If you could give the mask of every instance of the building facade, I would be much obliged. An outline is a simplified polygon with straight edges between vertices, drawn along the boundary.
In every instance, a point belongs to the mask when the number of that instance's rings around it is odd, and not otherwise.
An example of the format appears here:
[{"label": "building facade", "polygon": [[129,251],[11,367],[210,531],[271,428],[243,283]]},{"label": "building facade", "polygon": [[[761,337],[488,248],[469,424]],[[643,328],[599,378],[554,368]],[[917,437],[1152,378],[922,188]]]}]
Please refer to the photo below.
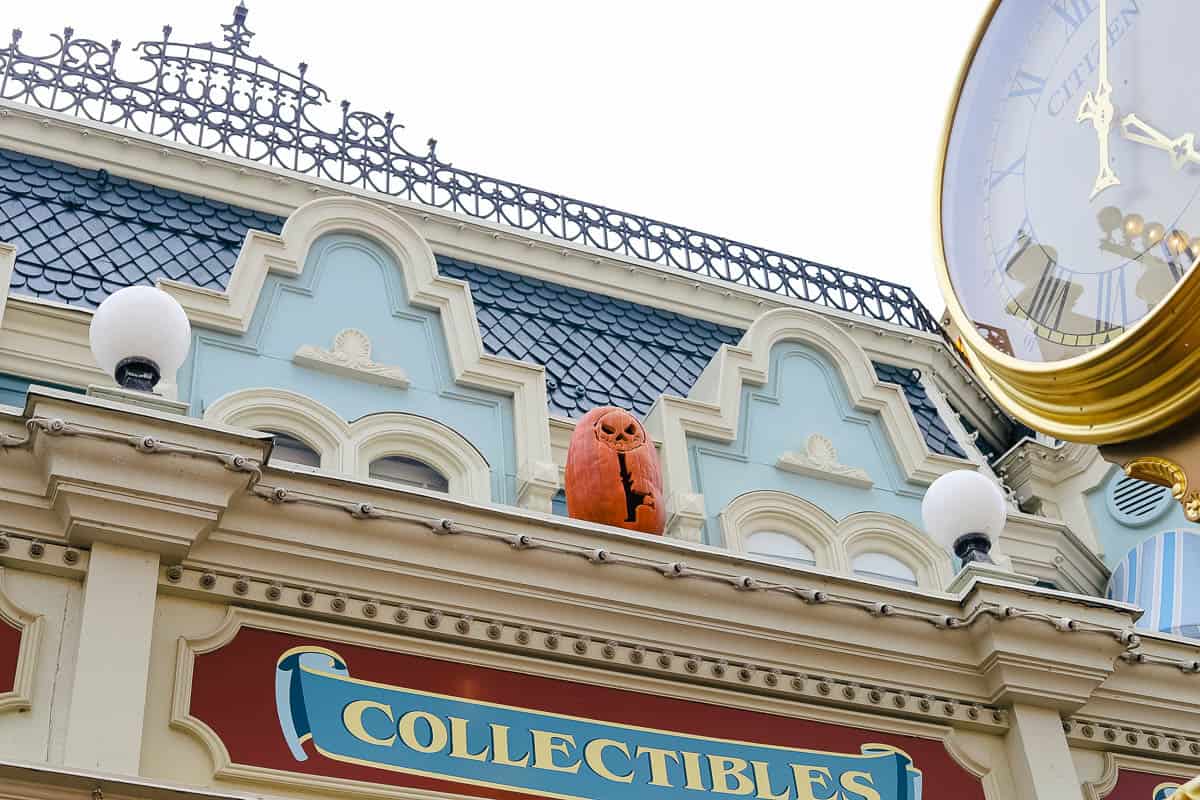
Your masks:
[{"label": "building facade", "polygon": [[[138,80],[117,47],[63,33],[49,54],[29,55],[18,34],[0,54],[0,785],[4,797],[682,798],[730,795],[787,800],[910,798],[1161,798],[1200,769],[1197,541],[1167,490],[1128,479],[1090,447],[1046,440],[1010,421],[983,393],[946,332],[905,287],[467,171],[404,147],[394,120],[342,107],[323,128],[328,97],[301,68],[283,70],[255,53],[241,6],[217,43],[141,42]],[[661,538],[568,517],[562,488],[568,443],[582,414],[612,404],[638,414],[659,451],[668,523]],[[188,361],[151,396],[119,389],[95,364],[87,338],[93,311],[113,291],[156,284],[183,305],[194,331]],[[1011,508],[990,569],[963,568],[922,530],[921,498],[938,476],[975,469],[1004,486]]]}]

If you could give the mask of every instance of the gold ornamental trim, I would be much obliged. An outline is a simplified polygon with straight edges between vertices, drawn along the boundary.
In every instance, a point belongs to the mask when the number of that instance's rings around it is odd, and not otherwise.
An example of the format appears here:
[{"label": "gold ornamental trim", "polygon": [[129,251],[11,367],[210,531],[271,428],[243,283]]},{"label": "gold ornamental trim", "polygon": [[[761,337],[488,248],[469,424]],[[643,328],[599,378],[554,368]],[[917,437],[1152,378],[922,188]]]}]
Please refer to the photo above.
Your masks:
[{"label": "gold ornamental trim", "polygon": [[[950,316],[960,332],[963,347],[987,392],[1006,412],[1036,430],[1069,441],[1099,444],[1122,442],[1154,434],[1190,416],[1200,405],[1200,314],[1186,312],[1200,306],[1200,270],[1192,268],[1157,307],[1115,339],[1086,354],[1056,362],[1027,362],[1002,352],[987,343],[959,302],[948,269],[942,223],[943,191],[950,138],[966,79],[988,28],[1003,0],[993,0],[980,22],[960,70],[944,126],[936,178],[934,215],[935,271]],[[1196,495],[1196,521],[1200,521],[1200,494]]]}]

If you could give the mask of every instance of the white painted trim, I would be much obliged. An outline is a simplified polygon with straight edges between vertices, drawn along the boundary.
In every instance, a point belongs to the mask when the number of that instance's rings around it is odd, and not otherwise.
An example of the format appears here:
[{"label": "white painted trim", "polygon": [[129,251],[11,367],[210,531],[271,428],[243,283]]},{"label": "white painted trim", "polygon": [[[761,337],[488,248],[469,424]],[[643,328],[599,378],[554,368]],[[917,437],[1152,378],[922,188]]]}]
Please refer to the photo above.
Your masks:
[{"label": "white painted trim", "polygon": [[327,406],[302,394],[279,388],[262,387],[238,390],[225,395],[210,405],[204,412],[204,420],[234,427],[286,433],[299,439],[319,453],[321,470],[348,475],[353,473],[353,460],[347,452],[351,437],[350,425]]},{"label": "white painted trim", "polygon": [[672,494],[696,495],[687,448],[688,435],[729,443],[736,439],[741,411],[741,393],[743,384],[761,386],[768,382],[772,347],[783,342],[798,342],[811,346],[831,361],[845,382],[852,406],[857,410],[877,415],[898,457],[904,479],[925,486],[947,471],[975,466],[970,461],[930,452],[901,388],[878,380],[870,358],[845,330],[823,315],[795,308],[781,308],[768,312],[756,320],[737,346],[723,345],[685,398],[661,396],[645,420],[650,433],[663,442],[662,457],[664,480]]},{"label": "white painted trim", "polygon": [[[438,312],[445,334],[453,379],[462,385],[513,396],[515,453],[518,470],[518,492],[524,506],[547,512],[557,484],[548,486],[546,476],[553,473],[544,367],[488,354],[484,349],[468,284],[439,275],[431,246],[405,218],[380,205],[351,196],[317,199],[298,208],[288,219],[279,236],[250,231],[224,294],[172,281],[163,281],[160,286],[180,300],[193,324],[238,334],[247,330],[268,272],[297,277],[303,272],[310,247],[323,235],[338,232],[365,236],[384,248],[401,268],[408,303]],[[340,471],[353,470],[342,455]]]},{"label": "white painted trim", "polygon": [[900,517],[880,512],[869,511],[852,514],[839,521],[811,502],[789,493],[773,490],[756,490],[742,494],[730,502],[719,516],[728,550],[745,553],[747,537],[760,530],[772,530],[792,536],[814,552],[819,570],[851,575],[853,558],[865,552],[881,552],[896,558],[913,570],[920,589],[939,593],[954,575],[949,554],[937,547],[929,537]]},{"label": "white painted trim", "polygon": [[894,557],[913,570],[920,588],[932,592],[941,591],[954,576],[953,566],[949,553],[936,545],[929,536],[898,516],[880,512],[866,511],[850,515],[839,523],[839,533],[848,568],[852,573],[854,557],[869,552],[879,552]]},{"label": "white painted trim", "polygon": [[37,664],[37,656],[42,636],[43,618],[18,606],[4,591],[5,568],[0,567],[0,624],[7,623],[13,625],[19,630],[21,638],[18,653],[13,690],[0,693],[0,713],[27,710],[32,707],[32,696]]},{"label": "white painted trim", "polygon": [[735,497],[719,515],[726,547],[733,552],[747,552],[746,544],[750,536],[759,531],[776,531],[793,537],[813,552],[818,569],[845,572],[846,566],[837,531],[837,521],[817,505],[790,493],[772,490],[754,490]]},{"label": "white painted trim", "polygon": [[486,503],[492,502],[491,470],[486,459],[465,437],[446,425],[419,415],[397,412],[384,412],[368,415],[353,422],[346,422],[327,406],[309,397],[283,389],[255,388],[235,391],[220,398],[205,411],[205,420],[233,426],[283,432],[295,436],[314,448],[320,456],[322,470],[361,480],[368,480],[371,461],[389,455],[402,455],[417,459],[438,470],[449,481],[449,495]]},{"label": "white painted trim", "polygon": [[491,502],[491,472],[487,461],[473,445],[456,431],[434,420],[414,414],[388,412],[369,415],[354,422],[350,425],[354,455],[354,478],[369,479],[370,464],[379,458],[395,455],[406,456],[424,462],[448,479],[450,494],[485,502]]},{"label": "white painted trim", "polygon": [[17,247],[13,244],[0,242],[0,329],[3,325],[5,308],[10,291],[10,286],[13,272],[15,268]]}]

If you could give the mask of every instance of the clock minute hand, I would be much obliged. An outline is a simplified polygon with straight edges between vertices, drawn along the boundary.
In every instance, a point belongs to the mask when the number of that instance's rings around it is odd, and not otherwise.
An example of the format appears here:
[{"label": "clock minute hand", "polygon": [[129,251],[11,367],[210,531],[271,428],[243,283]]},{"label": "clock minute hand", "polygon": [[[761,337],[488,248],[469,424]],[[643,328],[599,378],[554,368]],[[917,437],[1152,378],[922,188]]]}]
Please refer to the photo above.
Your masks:
[{"label": "clock minute hand", "polygon": [[1159,149],[1168,153],[1174,168],[1179,171],[1188,163],[1200,164],[1200,155],[1195,148],[1195,133],[1188,132],[1176,138],[1172,138],[1143,121],[1136,114],[1130,113],[1121,120],[1122,134],[1127,140]]},{"label": "clock minute hand", "polygon": [[1111,100],[1112,88],[1108,73],[1108,39],[1107,12],[1108,0],[1101,0],[1099,10],[1100,50],[1098,86],[1094,94],[1089,91],[1084,97],[1077,115],[1076,123],[1090,120],[1098,136],[1099,154],[1099,171],[1089,200],[1093,199],[1102,191],[1121,182],[1112,169],[1109,148],[1109,140],[1114,114],[1114,108]]}]

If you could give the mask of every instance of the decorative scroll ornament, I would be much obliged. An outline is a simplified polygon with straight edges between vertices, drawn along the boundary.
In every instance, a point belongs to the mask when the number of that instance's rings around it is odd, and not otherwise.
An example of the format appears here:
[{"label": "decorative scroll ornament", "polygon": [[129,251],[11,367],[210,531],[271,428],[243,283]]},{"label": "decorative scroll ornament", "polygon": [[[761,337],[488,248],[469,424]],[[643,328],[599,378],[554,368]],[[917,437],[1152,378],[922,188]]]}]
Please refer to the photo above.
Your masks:
[{"label": "decorative scroll ornament", "polygon": [[839,463],[837,451],[830,439],[823,435],[814,433],[807,438],[804,453],[791,451],[783,453],[775,463],[778,469],[806,476],[864,488],[872,488],[873,481],[869,474],[863,469]]},{"label": "decorative scroll ornament", "polygon": [[910,288],[707,233],[454,167],[438,158],[435,139],[429,139],[427,152],[416,153],[401,143],[403,127],[390,112],[381,115],[352,109],[348,101],[340,102],[340,114],[327,112],[329,94],[307,77],[307,63],[287,71],[248,50],[254,34],[246,25],[247,8],[239,3],[220,43],[186,43],[171,41],[172,27],[164,26],[162,39],[144,41],[132,49],[142,58],[136,69],[121,69],[116,60],[122,44],[76,37],[70,27],[55,37],[58,46],[48,54],[32,55],[20,49],[21,31],[15,29],[9,46],[0,46],[0,100],[13,101],[376,192],[523,231],[799,299],[845,312],[937,334],[941,327]]},{"label": "decorative scroll ornament", "polygon": [[293,362],[299,365],[329,372],[364,381],[407,389],[410,384],[406,371],[399,367],[380,364],[371,359],[371,343],[369,337],[361,330],[350,328],[341,331],[334,338],[332,349],[325,349],[310,345],[304,345],[297,349],[293,357]]}]

